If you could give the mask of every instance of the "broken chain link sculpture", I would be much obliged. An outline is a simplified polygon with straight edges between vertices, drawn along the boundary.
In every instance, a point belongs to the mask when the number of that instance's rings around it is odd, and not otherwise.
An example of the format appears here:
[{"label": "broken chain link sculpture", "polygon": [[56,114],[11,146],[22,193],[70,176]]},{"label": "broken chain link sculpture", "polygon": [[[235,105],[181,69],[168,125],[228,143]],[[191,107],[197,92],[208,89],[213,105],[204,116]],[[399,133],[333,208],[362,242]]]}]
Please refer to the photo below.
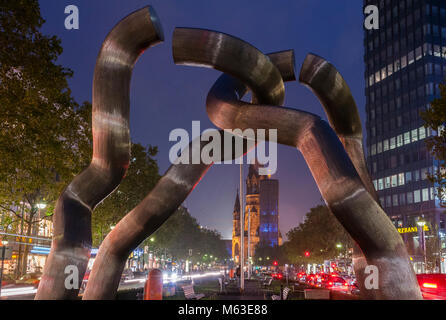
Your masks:
[{"label": "broken chain link sculpture", "polygon": [[[267,56],[246,42],[228,35],[208,30],[176,28],[173,37],[174,63],[215,68],[224,73],[210,90],[206,104],[209,118],[219,129],[278,129],[278,142],[300,149],[329,208],[359,246],[354,264],[363,299],[421,299],[421,294],[402,239],[387,216],[376,201],[376,194],[367,171],[362,146],[362,129],[356,105],[346,83],[334,67],[320,57],[308,55],[301,70],[300,81],[312,89],[323,105],[331,126],[314,114],[282,107],[285,93],[283,81],[295,81],[293,51],[278,52]],[[129,87],[132,69],[140,54],[146,49],[164,40],[161,25],[153,8],[146,7],[131,14],[116,25],[104,42],[96,64],[93,88],[93,157],[92,164],[72,181],[59,198],[54,217],[54,235],[51,250],[37,294],[35,299],[75,299],[79,289],[68,289],[65,284],[65,267],[73,265],[79,269],[79,284],[86,270],[91,248],[91,215],[94,208],[118,186],[129,164],[130,143],[129,128]],[[155,232],[182,203],[212,165],[202,164],[173,164],[142,202],[125,216],[108,235],[100,246],[83,299],[114,299],[127,256],[145,239]],[[377,266],[379,271],[379,290],[364,289],[364,269],[367,264]],[[248,141],[244,140],[243,154],[234,149],[229,160],[241,157],[250,149]],[[253,94],[253,104],[240,101],[249,89]],[[196,152],[191,142],[189,156]],[[199,150],[209,142],[199,142]],[[221,130],[220,135],[228,134]]]}]

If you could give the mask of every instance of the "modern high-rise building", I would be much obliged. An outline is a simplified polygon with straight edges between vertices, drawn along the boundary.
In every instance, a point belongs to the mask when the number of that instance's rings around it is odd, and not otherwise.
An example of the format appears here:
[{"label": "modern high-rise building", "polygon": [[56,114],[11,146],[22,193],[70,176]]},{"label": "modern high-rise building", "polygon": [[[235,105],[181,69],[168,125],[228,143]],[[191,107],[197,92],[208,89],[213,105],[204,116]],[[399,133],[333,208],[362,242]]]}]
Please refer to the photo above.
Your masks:
[{"label": "modern high-rise building", "polygon": [[[427,180],[427,175],[435,170],[436,162],[429,153],[425,144],[425,139],[435,133],[423,127],[423,122],[419,115],[439,93],[438,83],[444,82],[446,71],[446,0],[364,0],[364,6],[375,5],[379,10],[379,29],[365,30],[364,42],[365,50],[366,106],[367,122],[367,160],[369,169],[382,206],[402,235],[416,268],[422,268],[425,257],[424,247],[429,236],[438,236],[440,245],[445,250],[441,239],[445,231],[445,215],[439,207],[435,197],[433,185]],[[417,221],[426,221],[425,232],[417,225]],[[440,248],[436,265],[439,267],[443,259]]]},{"label": "modern high-rise building", "polygon": [[[254,257],[256,245],[260,242],[272,246],[282,245],[282,238],[279,230],[278,201],[279,189],[278,191],[279,183],[277,180],[265,175],[258,175],[259,164],[249,165],[249,171],[246,180],[245,211],[244,228],[245,232],[244,251],[245,260],[248,256],[248,233],[250,234],[249,243],[250,253],[251,257]],[[240,201],[238,191],[237,193],[233,213],[232,253],[233,258],[236,263],[239,263],[240,247]]]}]

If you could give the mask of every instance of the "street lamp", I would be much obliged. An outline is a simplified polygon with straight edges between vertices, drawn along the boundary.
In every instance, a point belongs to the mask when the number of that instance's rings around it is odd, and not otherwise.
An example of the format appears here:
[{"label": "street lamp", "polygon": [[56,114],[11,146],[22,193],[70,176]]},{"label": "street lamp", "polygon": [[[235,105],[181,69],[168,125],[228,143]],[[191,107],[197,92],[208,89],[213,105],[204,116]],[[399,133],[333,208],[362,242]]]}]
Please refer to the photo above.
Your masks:
[{"label": "street lamp", "polygon": [[4,241],[6,240],[2,241],[2,250],[0,274],[0,296],[1,298],[1,293],[3,277],[3,270],[4,266],[5,254],[6,246],[8,245],[8,241]]},{"label": "street lamp", "polygon": [[[425,269],[427,269],[427,260],[426,249],[425,234],[424,227],[426,224],[426,222],[422,220],[418,220],[417,223],[421,230],[421,234],[420,239],[422,241],[422,245],[423,251],[424,261]],[[425,271],[426,273],[426,270]]]},{"label": "street lamp", "polygon": [[36,205],[38,209],[45,209],[47,205],[44,203],[39,203]]},{"label": "street lamp", "polygon": [[336,243],[336,247],[339,249],[343,248],[342,247],[342,244],[338,243],[337,245]]}]

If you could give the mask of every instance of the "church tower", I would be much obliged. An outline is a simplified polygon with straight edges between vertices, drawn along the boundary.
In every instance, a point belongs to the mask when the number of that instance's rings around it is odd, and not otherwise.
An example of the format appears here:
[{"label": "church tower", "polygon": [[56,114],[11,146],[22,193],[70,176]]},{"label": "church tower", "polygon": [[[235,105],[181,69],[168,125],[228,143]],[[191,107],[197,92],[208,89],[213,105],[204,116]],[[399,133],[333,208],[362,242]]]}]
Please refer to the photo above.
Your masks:
[{"label": "church tower", "polygon": [[[255,252],[255,248],[260,241],[273,246],[282,244],[282,237],[278,225],[279,218],[278,215],[278,181],[266,175],[259,175],[259,164],[257,163],[249,165],[249,170],[246,179],[246,188],[244,214],[244,256],[246,260],[248,256],[248,234],[250,234],[250,254],[253,259]],[[235,263],[240,263],[240,243],[241,239],[240,232],[240,203],[239,192],[237,191],[234,207],[233,214],[232,251],[232,258]]]},{"label": "church tower", "polygon": [[237,188],[237,190],[236,197],[234,206],[233,215],[233,221],[232,242],[232,256],[233,260],[235,263],[239,263],[240,255],[240,203],[239,192]]}]

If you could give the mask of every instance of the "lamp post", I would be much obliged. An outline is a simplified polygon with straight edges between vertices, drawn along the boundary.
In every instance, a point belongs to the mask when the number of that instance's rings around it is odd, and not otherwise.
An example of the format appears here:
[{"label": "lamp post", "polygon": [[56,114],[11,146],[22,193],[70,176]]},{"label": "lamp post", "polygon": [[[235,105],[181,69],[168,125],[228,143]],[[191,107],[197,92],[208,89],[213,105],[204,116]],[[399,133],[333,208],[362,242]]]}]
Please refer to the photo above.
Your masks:
[{"label": "lamp post", "polygon": [[0,296],[1,298],[1,293],[3,277],[3,270],[4,266],[5,254],[6,246],[8,245],[8,241],[2,241],[2,255],[0,273]]},{"label": "lamp post", "polygon": [[427,265],[427,260],[426,249],[425,234],[424,227],[426,223],[426,222],[422,220],[418,220],[420,221],[417,221],[417,225],[420,227],[421,231],[420,239],[422,242],[422,246],[424,261],[425,271],[426,273]]}]

